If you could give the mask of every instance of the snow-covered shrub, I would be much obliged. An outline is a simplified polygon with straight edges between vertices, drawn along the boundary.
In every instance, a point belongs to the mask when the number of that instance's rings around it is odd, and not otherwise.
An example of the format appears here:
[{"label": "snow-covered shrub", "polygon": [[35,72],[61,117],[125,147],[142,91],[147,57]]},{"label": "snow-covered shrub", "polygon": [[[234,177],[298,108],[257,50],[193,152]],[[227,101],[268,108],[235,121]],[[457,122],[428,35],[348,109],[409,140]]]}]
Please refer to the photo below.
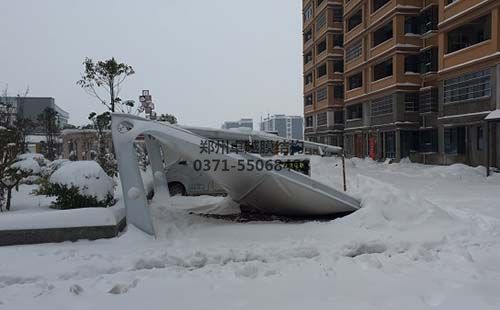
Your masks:
[{"label": "snow-covered shrub", "polygon": [[57,197],[56,201],[52,207],[62,209],[68,209],[92,207],[108,207],[114,203],[114,191],[115,183],[113,179],[107,175],[103,169],[94,161],[78,161],[74,162],[67,162],[60,167],[50,176],[46,194],[49,196],[53,196]]},{"label": "snow-covered shrub", "polygon": [[42,168],[39,179],[35,182],[39,185],[38,187],[34,192],[34,194],[39,195],[47,195],[49,191],[49,186],[50,184],[49,179],[50,177],[54,172],[65,164],[69,162],[69,160],[65,159],[59,159],[51,162],[46,166]]}]

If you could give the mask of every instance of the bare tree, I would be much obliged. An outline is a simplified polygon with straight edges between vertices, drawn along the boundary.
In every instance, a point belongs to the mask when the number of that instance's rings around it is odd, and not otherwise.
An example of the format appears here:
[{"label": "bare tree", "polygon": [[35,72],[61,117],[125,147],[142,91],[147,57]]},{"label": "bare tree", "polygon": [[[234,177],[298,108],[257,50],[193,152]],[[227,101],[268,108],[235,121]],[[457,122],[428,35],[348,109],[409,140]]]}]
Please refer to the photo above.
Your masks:
[{"label": "bare tree", "polygon": [[[125,112],[126,106],[122,105],[122,101],[119,96],[122,84],[127,77],[135,73],[132,67],[124,63],[119,63],[113,58],[107,60],[95,62],[91,58],[86,58],[84,62],[85,71],[77,82],[88,94],[96,98],[112,112],[118,111]],[[124,105],[131,105],[130,100]]]}]

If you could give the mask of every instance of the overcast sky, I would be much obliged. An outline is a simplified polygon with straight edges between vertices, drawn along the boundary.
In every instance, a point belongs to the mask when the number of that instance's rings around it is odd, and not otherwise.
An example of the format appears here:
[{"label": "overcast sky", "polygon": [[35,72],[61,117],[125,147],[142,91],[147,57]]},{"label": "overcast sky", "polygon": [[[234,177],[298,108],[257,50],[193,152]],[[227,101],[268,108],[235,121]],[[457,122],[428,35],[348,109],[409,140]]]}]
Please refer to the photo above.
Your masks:
[{"label": "overcast sky", "polygon": [[142,89],[150,89],[159,113],[174,113],[182,124],[219,127],[223,121],[251,117],[256,122],[267,113],[302,114],[301,39],[301,0],[87,0],[83,1],[63,0],[0,0],[0,85],[2,89],[8,83],[10,92],[14,95],[29,85],[30,95],[54,97],[57,104],[70,113],[70,122],[77,125],[86,124],[89,111],[105,111],[94,98],[88,96],[76,83],[83,69],[82,62],[86,56],[98,60],[114,57],[133,66],[136,72],[126,82],[120,98],[136,100]]}]

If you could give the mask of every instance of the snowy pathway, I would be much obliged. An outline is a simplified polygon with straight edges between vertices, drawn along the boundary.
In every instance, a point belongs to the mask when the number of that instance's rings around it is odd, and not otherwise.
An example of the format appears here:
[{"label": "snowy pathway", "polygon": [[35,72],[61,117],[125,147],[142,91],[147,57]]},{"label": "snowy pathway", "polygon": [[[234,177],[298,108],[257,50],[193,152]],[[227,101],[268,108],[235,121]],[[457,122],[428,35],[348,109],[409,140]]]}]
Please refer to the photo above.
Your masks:
[{"label": "snowy pathway", "polygon": [[[156,206],[154,211],[159,238],[155,240],[132,228],[117,239],[70,243],[0,248],[0,309],[288,309],[471,309],[500,309],[500,175],[485,180],[482,170],[458,165],[447,167],[425,166],[407,163],[390,165],[355,159],[347,161],[349,190],[363,200],[363,209],[349,216],[329,222],[288,223],[266,222],[241,224],[200,217]],[[331,158],[316,158],[312,164],[314,178],[340,187],[340,164]],[[187,198],[188,203],[218,203],[216,198]]]}]

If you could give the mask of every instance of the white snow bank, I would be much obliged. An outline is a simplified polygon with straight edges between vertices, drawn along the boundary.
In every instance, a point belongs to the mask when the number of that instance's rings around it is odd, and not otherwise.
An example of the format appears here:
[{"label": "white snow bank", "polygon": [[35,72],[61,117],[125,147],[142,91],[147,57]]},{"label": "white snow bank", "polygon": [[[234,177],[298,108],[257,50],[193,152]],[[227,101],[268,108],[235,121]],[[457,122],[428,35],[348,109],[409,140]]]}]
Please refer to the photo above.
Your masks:
[{"label": "white snow bank", "polygon": [[115,183],[113,179],[107,175],[97,162],[93,161],[78,161],[74,162],[70,162],[63,165],[51,175],[49,182],[55,184],[65,185],[69,187],[73,186],[78,187],[82,195],[90,196],[94,196],[99,200],[105,200],[108,195],[113,195]]},{"label": "white snow bank", "polygon": [[60,228],[94,226],[107,226],[116,225],[125,217],[125,210],[122,204],[118,204],[108,208],[89,208],[73,209],[69,210],[41,209],[37,212],[24,213],[22,212],[6,212],[0,215],[0,230],[20,230],[37,229]]},{"label": "white snow bank", "polygon": [[25,153],[17,156],[18,159],[23,160],[29,159],[40,160],[44,160],[45,158],[43,154],[37,153]]},{"label": "white snow bank", "polygon": [[21,160],[16,162],[11,165],[12,168],[16,168],[24,172],[30,173],[37,174],[41,172],[41,168],[37,161],[31,158],[26,158],[28,159]]}]

